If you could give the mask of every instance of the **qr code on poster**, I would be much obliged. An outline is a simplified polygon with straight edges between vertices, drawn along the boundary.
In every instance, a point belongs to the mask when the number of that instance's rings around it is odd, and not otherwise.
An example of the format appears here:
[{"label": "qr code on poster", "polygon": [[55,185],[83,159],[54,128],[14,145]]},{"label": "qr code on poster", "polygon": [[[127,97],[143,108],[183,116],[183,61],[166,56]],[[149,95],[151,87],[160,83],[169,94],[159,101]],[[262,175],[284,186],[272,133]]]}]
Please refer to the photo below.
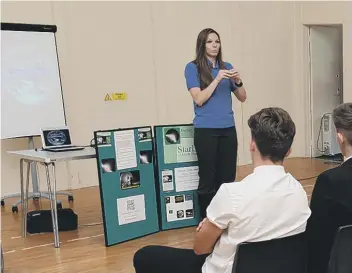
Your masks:
[{"label": "qr code on poster", "polygon": [[135,200],[127,200],[127,211],[131,211],[135,210]]}]

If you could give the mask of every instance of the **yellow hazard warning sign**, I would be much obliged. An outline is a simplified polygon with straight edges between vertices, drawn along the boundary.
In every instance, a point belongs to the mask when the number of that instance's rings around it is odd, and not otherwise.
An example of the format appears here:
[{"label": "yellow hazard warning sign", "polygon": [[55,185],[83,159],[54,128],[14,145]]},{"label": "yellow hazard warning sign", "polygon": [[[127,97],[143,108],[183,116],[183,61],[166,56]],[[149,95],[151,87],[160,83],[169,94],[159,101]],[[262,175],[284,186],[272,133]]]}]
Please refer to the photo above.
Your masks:
[{"label": "yellow hazard warning sign", "polygon": [[113,93],[112,95],[112,99],[115,100],[126,100],[127,98],[127,94],[125,93]]},{"label": "yellow hazard warning sign", "polygon": [[110,101],[123,100],[127,100],[127,93],[114,93],[110,94],[106,94],[105,99],[105,101]]},{"label": "yellow hazard warning sign", "polygon": [[106,94],[105,99],[105,101],[110,101],[111,99],[110,95],[108,94]]}]

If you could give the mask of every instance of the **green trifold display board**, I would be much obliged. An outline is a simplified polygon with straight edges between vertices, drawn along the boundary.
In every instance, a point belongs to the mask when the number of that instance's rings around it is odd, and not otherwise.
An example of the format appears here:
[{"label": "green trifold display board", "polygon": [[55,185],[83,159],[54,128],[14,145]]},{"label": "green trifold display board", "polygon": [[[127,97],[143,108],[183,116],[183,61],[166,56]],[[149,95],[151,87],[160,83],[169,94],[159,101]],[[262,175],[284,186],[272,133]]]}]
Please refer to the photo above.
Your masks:
[{"label": "green trifold display board", "polygon": [[104,230],[105,240],[105,245],[109,246],[157,232],[159,231],[156,195],[155,182],[152,131],[151,127],[143,127],[139,128],[133,128],[99,131],[95,131],[94,135],[97,158]]},{"label": "green trifold display board", "polygon": [[198,166],[197,157],[194,145],[194,127],[189,123],[184,125],[167,125],[163,126],[159,125],[154,127],[154,134],[156,150],[157,166],[158,192],[159,217],[161,230],[164,230],[197,225],[199,222],[199,214],[197,189],[199,181],[198,172]]}]

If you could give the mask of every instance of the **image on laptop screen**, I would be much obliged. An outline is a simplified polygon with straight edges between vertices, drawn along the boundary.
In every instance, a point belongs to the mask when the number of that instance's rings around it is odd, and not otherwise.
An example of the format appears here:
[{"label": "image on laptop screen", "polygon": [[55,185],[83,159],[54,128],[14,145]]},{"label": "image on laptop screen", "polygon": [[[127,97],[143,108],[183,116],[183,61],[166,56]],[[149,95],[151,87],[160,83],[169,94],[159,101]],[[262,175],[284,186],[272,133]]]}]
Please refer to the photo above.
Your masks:
[{"label": "image on laptop screen", "polygon": [[51,147],[64,146],[71,145],[71,141],[69,129],[65,128],[61,129],[45,130],[43,130],[43,136],[45,144],[45,145],[47,148]]}]

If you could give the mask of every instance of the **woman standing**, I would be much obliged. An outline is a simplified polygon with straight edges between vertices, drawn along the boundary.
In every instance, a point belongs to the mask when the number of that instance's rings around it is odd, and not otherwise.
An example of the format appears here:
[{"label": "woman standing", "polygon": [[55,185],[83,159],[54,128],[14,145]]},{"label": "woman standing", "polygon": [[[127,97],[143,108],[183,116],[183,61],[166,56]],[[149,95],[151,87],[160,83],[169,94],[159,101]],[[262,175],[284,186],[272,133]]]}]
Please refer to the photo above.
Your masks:
[{"label": "woman standing", "polygon": [[246,99],[246,92],[239,74],[230,63],[224,62],[222,59],[221,42],[219,34],[213,29],[207,28],[200,32],[197,39],[196,50],[196,59],[186,65],[185,71],[185,75],[187,87],[193,99],[195,116],[193,123],[195,128],[194,138],[194,142],[198,158],[199,174],[199,184],[198,188],[199,204],[202,218],[206,218],[206,209],[222,183],[231,182],[235,181],[236,174],[237,152],[238,148],[237,135],[232,107],[232,98],[231,93],[233,92],[239,101],[244,102]]}]

